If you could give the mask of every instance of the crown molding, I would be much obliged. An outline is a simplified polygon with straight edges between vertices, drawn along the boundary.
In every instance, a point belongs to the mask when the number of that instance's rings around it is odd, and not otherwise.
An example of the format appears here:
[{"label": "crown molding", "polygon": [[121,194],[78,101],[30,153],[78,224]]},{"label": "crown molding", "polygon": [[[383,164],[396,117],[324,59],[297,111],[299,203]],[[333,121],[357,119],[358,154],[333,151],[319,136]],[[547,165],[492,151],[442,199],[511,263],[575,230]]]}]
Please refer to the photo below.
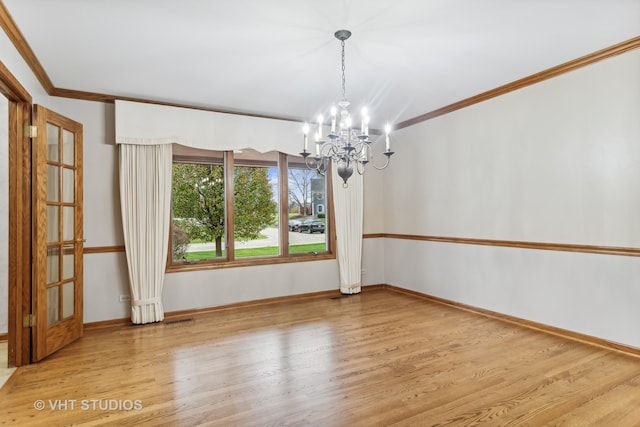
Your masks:
[{"label": "crown molding", "polygon": [[54,85],[41,64],[12,17],[1,0],[0,3],[0,25],[3,29],[18,51],[48,94],[51,95],[54,90]]},{"label": "crown molding", "polygon": [[58,97],[107,103],[113,103],[117,100],[165,106],[182,108],[219,113],[240,115],[250,117],[262,118],[296,122],[303,122],[304,120],[297,118],[281,116],[277,116],[255,113],[224,109],[200,106],[189,104],[174,103],[172,102],[114,95],[60,88],[54,88],[50,95]]},{"label": "crown molding", "polygon": [[402,129],[470,106],[505,94],[558,76],[615,56],[634,50],[640,47],[640,36],[639,36],[606,48],[556,66],[479,94],[440,108],[416,117],[406,120],[395,125],[394,130]]},{"label": "crown molding", "polygon": [[[299,118],[276,116],[202,107],[186,104],[180,104],[136,98],[123,97],[115,95],[103,94],[60,88],[56,88],[39,61],[2,1],[0,0],[0,25],[49,95],[66,98],[100,102],[112,103],[116,100],[121,100],[171,106],[223,113],[289,121],[302,122]],[[395,130],[402,129],[499,96],[543,81],[626,52],[636,49],[640,47],[640,36],[639,36],[584,56],[512,82],[421,115],[398,123],[394,126]]]}]

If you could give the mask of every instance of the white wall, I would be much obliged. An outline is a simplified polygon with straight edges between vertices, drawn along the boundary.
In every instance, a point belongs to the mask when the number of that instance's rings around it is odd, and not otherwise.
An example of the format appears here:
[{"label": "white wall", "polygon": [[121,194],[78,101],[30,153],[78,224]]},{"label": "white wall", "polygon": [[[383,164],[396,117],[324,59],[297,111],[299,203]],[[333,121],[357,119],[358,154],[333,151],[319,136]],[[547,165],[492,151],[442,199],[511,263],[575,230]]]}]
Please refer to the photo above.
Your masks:
[{"label": "white wall", "polygon": [[[384,229],[385,170],[379,171],[369,165],[365,168],[364,179],[364,234],[382,233]],[[364,238],[363,243],[362,266],[362,285],[385,284],[384,257],[385,238]],[[384,157],[381,153],[384,147],[384,140],[379,140],[373,142],[375,164],[379,166],[384,164],[382,160]],[[395,168],[402,167],[393,157],[388,168]]]},{"label": "white wall", "polygon": [[[388,233],[612,246],[640,247],[640,99],[640,51],[637,50],[399,131],[395,160],[403,166],[385,169],[384,231]],[[385,239],[384,256],[386,283],[606,339],[639,347],[640,301],[640,258],[391,239]]]},{"label": "white wall", "polygon": [[0,95],[0,242],[3,246],[0,252],[0,334],[8,333],[8,253],[10,249],[8,245],[8,138],[8,101],[4,96]]}]

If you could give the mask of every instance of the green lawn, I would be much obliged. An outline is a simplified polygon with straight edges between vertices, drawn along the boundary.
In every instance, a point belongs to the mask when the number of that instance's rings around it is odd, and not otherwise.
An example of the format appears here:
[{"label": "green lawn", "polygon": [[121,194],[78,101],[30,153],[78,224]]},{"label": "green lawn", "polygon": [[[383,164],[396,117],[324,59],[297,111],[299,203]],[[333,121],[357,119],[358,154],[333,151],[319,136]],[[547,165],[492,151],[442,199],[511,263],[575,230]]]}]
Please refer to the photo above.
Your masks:
[{"label": "green lawn", "polygon": [[[252,257],[271,256],[278,255],[279,251],[278,246],[274,246],[270,247],[251,248],[237,249],[235,253],[236,258],[247,257]],[[297,245],[290,246],[289,251],[291,253],[326,252],[326,244],[322,242],[320,243]],[[208,251],[190,252],[184,255],[187,261],[193,261],[209,259],[215,259],[215,250]],[[223,252],[223,258],[225,255],[223,250]]]}]

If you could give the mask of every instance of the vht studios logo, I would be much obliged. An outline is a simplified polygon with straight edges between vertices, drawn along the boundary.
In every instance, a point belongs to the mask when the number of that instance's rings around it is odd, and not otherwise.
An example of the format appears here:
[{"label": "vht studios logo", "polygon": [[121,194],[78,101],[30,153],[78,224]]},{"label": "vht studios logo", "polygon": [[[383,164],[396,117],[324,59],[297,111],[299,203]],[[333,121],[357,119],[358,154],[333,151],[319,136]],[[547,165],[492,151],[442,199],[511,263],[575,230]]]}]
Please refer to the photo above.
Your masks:
[{"label": "vht studios logo", "polygon": [[52,399],[48,400],[36,400],[33,407],[37,410],[43,410],[48,409],[52,411],[72,411],[76,410],[89,411],[130,411],[134,410],[139,411],[143,409],[142,401],[129,399],[125,400],[109,399],[84,399],[80,400],[72,399]]}]

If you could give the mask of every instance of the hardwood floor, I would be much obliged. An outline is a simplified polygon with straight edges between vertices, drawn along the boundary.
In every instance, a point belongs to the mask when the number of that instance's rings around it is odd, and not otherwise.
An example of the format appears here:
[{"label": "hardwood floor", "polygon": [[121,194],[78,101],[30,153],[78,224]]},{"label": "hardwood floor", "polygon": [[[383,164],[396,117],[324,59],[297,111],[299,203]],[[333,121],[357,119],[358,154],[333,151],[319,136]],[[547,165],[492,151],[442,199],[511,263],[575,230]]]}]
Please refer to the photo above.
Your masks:
[{"label": "hardwood floor", "polygon": [[[513,425],[630,426],[640,424],[640,359],[579,343],[388,290],[381,289],[343,298],[324,297],[251,307],[236,308],[195,315],[191,321],[90,331],[80,340],[37,364],[19,368],[0,393],[0,424],[38,426],[84,425],[251,426],[360,426]],[[45,409],[34,409],[40,399]]]},{"label": "hardwood floor", "polygon": [[8,368],[8,345],[7,341],[0,341],[0,390],[11,376],[15,370],[15,368]]}]

